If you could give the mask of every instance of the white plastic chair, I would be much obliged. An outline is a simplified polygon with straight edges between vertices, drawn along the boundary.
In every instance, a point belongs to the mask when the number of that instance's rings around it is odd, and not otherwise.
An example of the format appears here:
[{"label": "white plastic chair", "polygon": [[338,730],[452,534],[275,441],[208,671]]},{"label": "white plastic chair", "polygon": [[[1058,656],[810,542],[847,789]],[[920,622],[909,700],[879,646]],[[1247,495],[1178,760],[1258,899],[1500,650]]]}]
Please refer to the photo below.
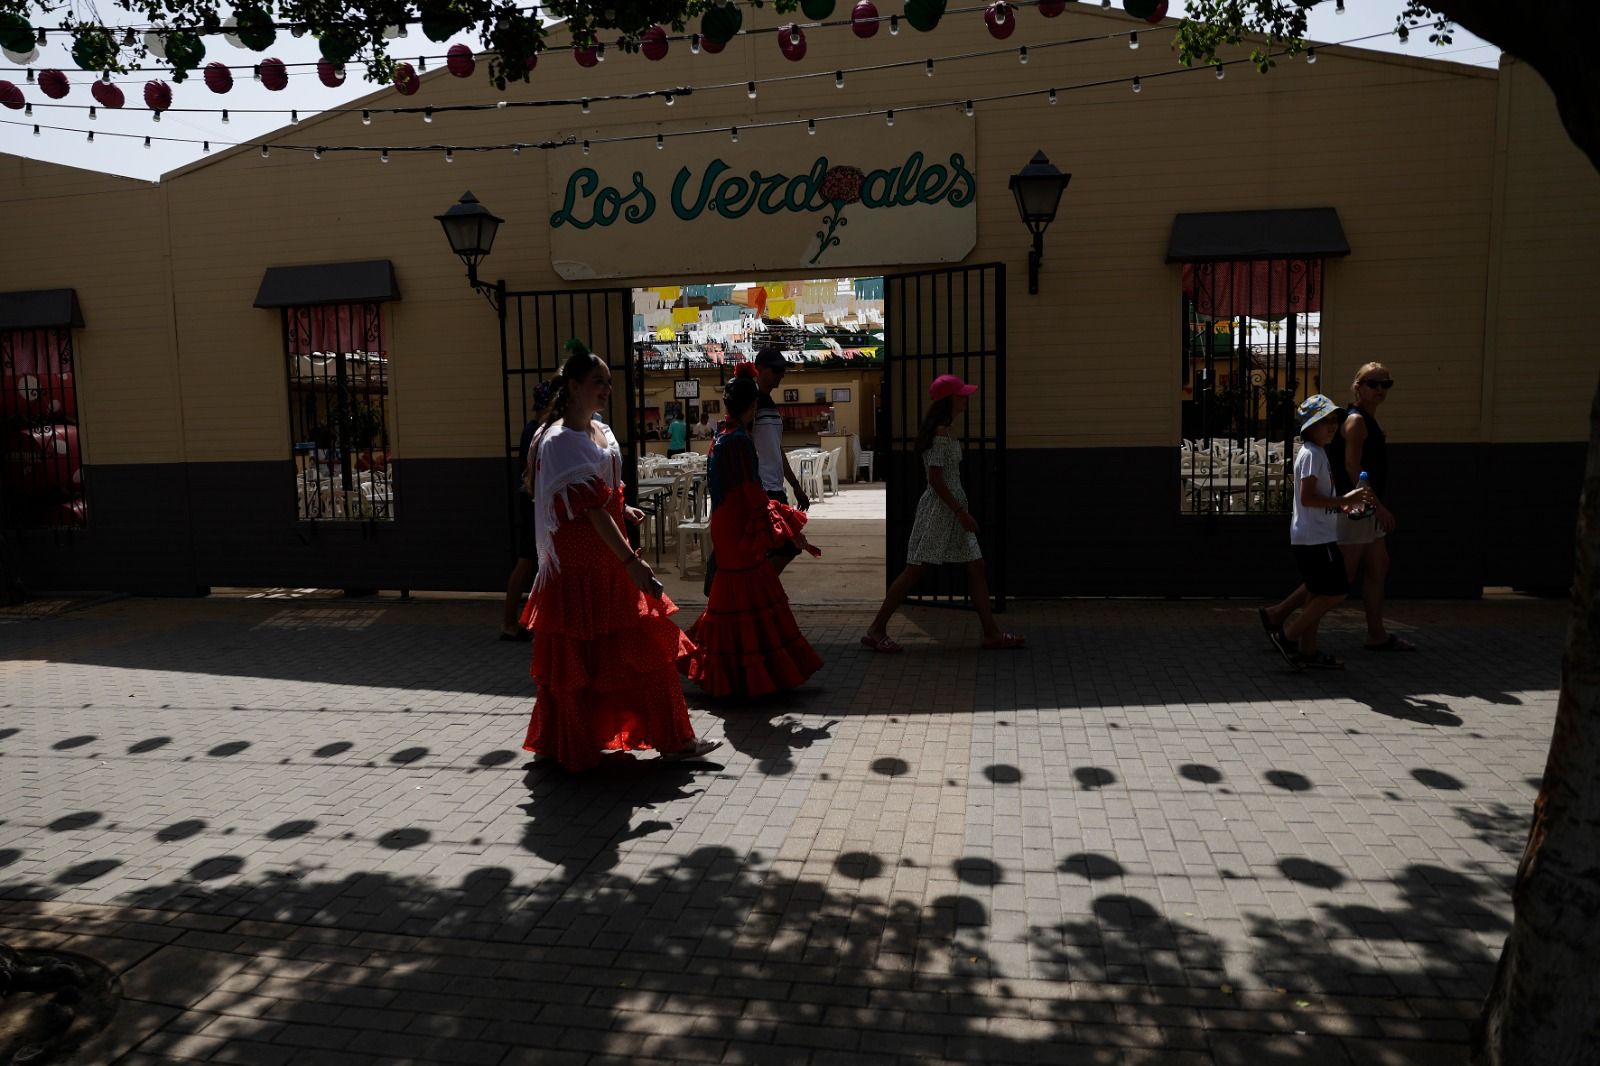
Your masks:
[{"label": "white plastic chair", "polygon": [[852,434],[852,449],[854,456],[854,476],[860,481],[861,470],[866,469],[866,479],[869,483],[874,480],[874,464],[875,456],[873,452],[867,452],[863,450],[859,434]]},{"label": "white plastic chair", "polygon": [[835,495],[839,494],[839,483],[837,466],[843,450],[842,446],[828,451],[822,457],[818,474],[818,480],[819,486],[831,486],[829,493]]},{"label": "white plastic chair", "polygon": [[692,538],[703,564],[707,554],[703,538],[709,538],[709,516],[702,517],[700,495],[694,492],[693,477],[685,471],[679,475],[672,489],[672,502],[675,514],[674,527],[677,556],[677,566],[680,576],[688,573],[688,545]]}]

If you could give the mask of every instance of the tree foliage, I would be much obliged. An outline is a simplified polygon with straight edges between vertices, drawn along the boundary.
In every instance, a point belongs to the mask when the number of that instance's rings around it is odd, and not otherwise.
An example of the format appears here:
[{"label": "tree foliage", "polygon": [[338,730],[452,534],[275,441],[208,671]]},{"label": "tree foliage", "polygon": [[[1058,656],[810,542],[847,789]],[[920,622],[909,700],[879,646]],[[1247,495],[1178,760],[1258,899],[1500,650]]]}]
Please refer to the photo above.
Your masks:
[{"label": "tree foliage", "polygon": [[[1255,45],[1250,56],[1262,73],[1274,66],[1273,54],[1299,55],[1307,46],[1305,38],[1309,10],[1328,0],[1188,0],[1186,21],[1179,27],[1176,43],[1183,64],[1214,63],[1223,47],[1238,46],[1248,37],[1264,38],[1266,42]],[[1439,46],[1452,43],[1452,21],[1428,4],[1409,0],[1396,17],[1396,35],[1406,41],[1415,27],[1430,26],[1429,41]]]}]

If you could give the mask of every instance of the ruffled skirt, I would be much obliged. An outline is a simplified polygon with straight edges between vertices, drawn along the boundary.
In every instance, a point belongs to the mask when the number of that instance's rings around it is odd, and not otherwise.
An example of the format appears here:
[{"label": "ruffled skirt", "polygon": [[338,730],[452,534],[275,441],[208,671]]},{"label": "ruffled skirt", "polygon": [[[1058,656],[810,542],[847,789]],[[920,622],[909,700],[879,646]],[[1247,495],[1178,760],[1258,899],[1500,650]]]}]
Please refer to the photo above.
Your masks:
[{"label": "ruffled skirt", "polygon": [[800,632],[776,570],[764,561],[749,569],[718,568],[705,610],[688,632],[693,647],[679,667],[687,677],[710,695],[755,697],[800,686],[822,666],[822,661]]},{"label": "ruffled skirt", "polygon": [[603,751],[649,749],[671,752],[684,748],[694,740],[676,665],[693,651],[693,645],[669,616],[678,610],[671,600],[646,597],[631,582],[622,566],[564,567],[536,587],[523,614],[523,624],[535,632],[530,673],[539,687],[523,748],[555,758],[568,770],[578,771],[597,765]]}]

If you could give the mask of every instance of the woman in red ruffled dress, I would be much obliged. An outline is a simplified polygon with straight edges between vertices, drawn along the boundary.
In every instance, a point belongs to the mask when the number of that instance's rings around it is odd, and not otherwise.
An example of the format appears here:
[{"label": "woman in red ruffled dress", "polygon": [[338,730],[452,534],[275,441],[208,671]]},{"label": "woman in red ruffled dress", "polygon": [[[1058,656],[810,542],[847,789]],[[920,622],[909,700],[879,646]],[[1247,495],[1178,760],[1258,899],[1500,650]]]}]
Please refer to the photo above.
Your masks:
[{"label": "woman in red ruffled dress", "polygon": [[522,618],[522,626],[535,632],[531,671],[538,688],[524,749],[555,759],[572,772],[596,766],[605,750],[655,749],[670,757],[695,757],[713,750],[721,742],[695,738],[675,667],[694,647],[670,617],[678,608],[662,594],[650,566],[632,549],[623,533],[623,522],[639,523],[642,513],[624,505],[620,448],[609,429],[593,417],[608,406],[612,378],[606,364],[577,341],[567,342],[574,354],[564,364],[550,411],[534,442],[534,498],[538,544],[538,576]]},{"label": "woman in red ruffled dress", "polygon": [[753,697],[799,686],[823,664],[800,632],[775,569],[768,560],[768,553],[789,543],[820,556],[802,535],[806,514],[766,497],[757,472],[757,453],[748,432],[754,417],[759,390],[752,364],[741,364],[724,391],[725,420],[718,429],[707,470],[712,506],[710,529],[717,566],[705,610],[688,632],[695,648],[680,665],[686,676],[711,695]]}]

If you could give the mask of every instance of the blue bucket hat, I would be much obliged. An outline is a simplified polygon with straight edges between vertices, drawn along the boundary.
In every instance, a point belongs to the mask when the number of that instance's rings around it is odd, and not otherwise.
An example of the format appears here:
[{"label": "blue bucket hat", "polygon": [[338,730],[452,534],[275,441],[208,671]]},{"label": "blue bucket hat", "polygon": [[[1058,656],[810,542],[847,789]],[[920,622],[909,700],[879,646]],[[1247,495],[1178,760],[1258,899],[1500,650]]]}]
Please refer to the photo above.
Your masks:
[{"label": "blue bucket hat", "polygon": [[1300,431],[1302,435],[1313,425],[1332,415],[1339,413],[1342,409],[1325,395],[1319,393],[1309,397],[1298,406],[1297,415],[1301,420]]}]

